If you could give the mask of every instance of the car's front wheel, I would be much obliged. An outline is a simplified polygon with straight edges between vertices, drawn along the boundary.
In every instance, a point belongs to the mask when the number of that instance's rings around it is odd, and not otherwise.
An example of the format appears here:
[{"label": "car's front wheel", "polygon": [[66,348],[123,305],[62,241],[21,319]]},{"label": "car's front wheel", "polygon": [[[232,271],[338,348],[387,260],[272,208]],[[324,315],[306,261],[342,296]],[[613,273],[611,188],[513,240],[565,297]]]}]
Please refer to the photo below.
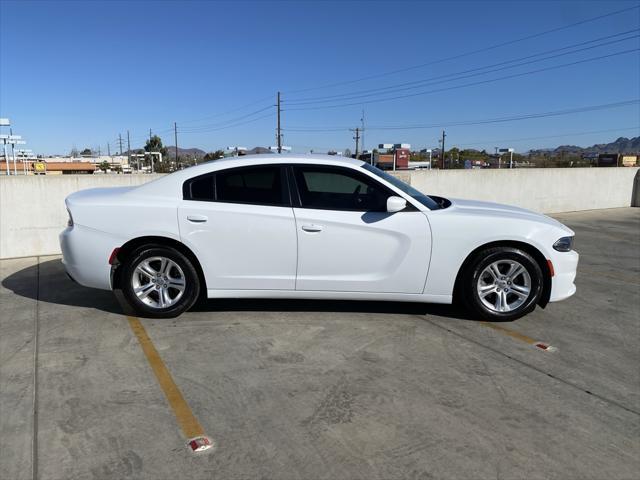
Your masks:
[{"label": "car's front wheel", "polygon": [[534,310],[542,294],[543,286],[543,275],[540,266],[529,254],[522,250],[510,247],[493,247],[480,252],[473,259],[465,271],[462,278],[462,299],[470,310],[484,319],[491,321],[510,321],[521,317]]},{"label": "car's front wheel", "polygon": [[167,318],[176,317],[190,308],[198,298],[200,288],[198,274],[190,260],[180,252],[170,247],[152,245],[140,247],[129,256],[122,266],[121,286],[125,298],[138,315],[146,317],[159,318]]}]

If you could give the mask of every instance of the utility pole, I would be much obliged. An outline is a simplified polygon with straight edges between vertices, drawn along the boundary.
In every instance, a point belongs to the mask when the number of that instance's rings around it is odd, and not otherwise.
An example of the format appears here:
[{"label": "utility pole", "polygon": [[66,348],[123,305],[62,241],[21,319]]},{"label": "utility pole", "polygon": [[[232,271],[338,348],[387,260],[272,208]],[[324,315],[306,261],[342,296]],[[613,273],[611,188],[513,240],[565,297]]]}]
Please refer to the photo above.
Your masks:
[{"label": "utility pole", "polygon": [[127,145],[128,159],[128,163],[130,169],[131,167],[131,156],[130,137],[129,130],[127,130]]},{"label": "utility pole", "polygon": [[122,156],[123,143],[121,134],[119,134],[119,144],[120,152],[120,156]]},{"label": "utility pole", "polygon": [[110,149],[110,145],[111,144],[107,143],[107,149],[109,158],[111,156]]},{"label": "utility pole", "polygon": [[176,170],[178,167],[178,150],[177,131],[177,124],[178,123],[174,122],[174,127],[175,147],[175,156]]},{"label": "utility pole", "polygon": [[355,130],[353,129],[349,129],[352,131],[355,131],[355,135],[356,136],[352,137],[355,141],[355,159],[358,159],[359,155],[359,150],[360,132],[360,128],[356,128]]},{"label": "utility pole", "polygon": [[149,132],[149,140],[151,143],[152,134],[152,130],[150,127]]},{"label": "utility pole", "polygon": [[[14,163],[14,171],[15,169],[15,144],[13,143],[11,143],[12,158]],[[11,127],[10,130],[10,138],[13,136],[12,129]],[[7,166],[9,165],[7,159]],[[9,168],[8,169],[9,171]]]},{"label": "utility pole", "polygon": [[277,93],[277,147],[278,153],[281,153],[282,149],[281,123],[281,95],[279,91]]},{"label": "utility pole", "polygon": [[362,134],[361,136],[362,142],[361,140],[362,151],[364,154],[365,150],[365,113],[364,109],[362,109],[361,126],[361,130]]},{"label": "utility pole", "polygon": [[444,169],[446,168],[445,163],[445,140],[446,134],[444,130],[443,129],[442,136],[442,168]]}]

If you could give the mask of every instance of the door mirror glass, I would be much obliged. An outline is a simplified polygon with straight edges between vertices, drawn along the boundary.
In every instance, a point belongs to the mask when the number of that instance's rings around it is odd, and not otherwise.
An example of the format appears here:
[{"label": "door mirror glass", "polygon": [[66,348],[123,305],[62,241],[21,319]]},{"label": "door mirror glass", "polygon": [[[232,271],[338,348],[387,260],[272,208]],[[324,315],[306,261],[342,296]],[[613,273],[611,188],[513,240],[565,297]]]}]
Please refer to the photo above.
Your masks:
[{"label": "door mirror glass", "polygon": [[405,209],[407,205],[406,201],[404,198],[397,196],[392,196],[387,199],[387,212],[392,213],[398,212]]}]

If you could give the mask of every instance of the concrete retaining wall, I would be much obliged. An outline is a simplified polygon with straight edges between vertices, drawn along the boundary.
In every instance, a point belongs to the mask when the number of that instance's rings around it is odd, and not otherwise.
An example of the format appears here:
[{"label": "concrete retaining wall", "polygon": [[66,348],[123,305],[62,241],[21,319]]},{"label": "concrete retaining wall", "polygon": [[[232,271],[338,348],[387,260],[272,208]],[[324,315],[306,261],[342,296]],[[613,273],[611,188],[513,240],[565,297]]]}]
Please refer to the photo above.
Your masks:
[{"label": "concrete retaining wall", "polygon": [[4,176],[0,176],[0,258],[4,258],[56,254],[60,253],[58,234],[65,228],[68,218],[64,202],[66,196],[79,190],[90,188],[120,186],[135,186],[159,177],[159,175],[106,175],[97,175]]},{"label": "concrete retaining wall", "polygon": [[[595,168],[591,169],[545,169],[420,171],[398,172],[398,176],[425,193],[447,197],[478,199],[516,205],[533,210],[548,213],[622,207],[640,204],[637,183],[640,178],[639,168]],[[0,177],[0,258],[59,254],[58,234],[66,226],[67,216],[63,199],[71,193],[85,188],[119,186],[135,186],[151,180],[157,175],[66,175],[56,176]]]},{"label": "concrete retaining wall", "polygon": [[446,197],[491,201],[513,205],[544,213],[551,213],[632,206],[634,179],[639,169],[635,167],[619,168],[516,169],[452,170],[429,170],[411,171],[410,184],[424,193]]}]

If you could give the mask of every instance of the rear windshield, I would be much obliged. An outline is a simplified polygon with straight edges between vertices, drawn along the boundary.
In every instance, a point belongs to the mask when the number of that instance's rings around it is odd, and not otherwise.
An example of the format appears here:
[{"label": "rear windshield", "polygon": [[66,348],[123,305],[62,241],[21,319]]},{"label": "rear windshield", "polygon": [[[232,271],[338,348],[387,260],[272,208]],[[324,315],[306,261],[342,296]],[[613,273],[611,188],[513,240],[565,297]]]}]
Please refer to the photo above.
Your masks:
[{"label": "rear windshield", "polygon": [[431,210],[436,210],[442,208],[435,200],[405,183],[396,177],[367,163],[363,163],[363,168],[383,179],[410,196]]}]

